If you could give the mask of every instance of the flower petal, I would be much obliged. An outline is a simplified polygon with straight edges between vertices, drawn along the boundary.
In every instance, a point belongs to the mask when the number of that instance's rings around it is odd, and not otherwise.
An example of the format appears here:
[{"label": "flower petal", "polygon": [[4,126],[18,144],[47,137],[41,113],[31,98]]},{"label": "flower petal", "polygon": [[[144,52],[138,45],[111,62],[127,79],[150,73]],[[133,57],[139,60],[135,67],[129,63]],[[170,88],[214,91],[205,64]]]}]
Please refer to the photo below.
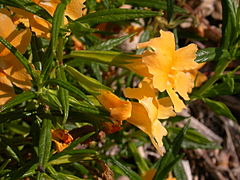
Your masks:
[{"label": "flower petal", "polygon": [[163,146],[162,139],[163,136],[167,135],[167,131],[166,130],[158,120],[156,119],[151,120],[151,119],[149,116],[148,110],[150,110],[150,107],[147,111],[146,109],[142,104],[135,102],[131,102],[132,104],[132,113],[131,117],[127,119],[128,122],[134,125],[140,129],[147,134],[150,138],[153,144],[160,154],[162,154],[162,150],[161,147]]},{"label": "flower petal", "polygon": [[142,76],[149,77],[153,76],[149,73],[147,66],[143,63],[143,59],[142,58],[138,59],[134,59],[128,60],[130,62],[126,64],[124,64],[124,68],[125,67],[134,72],[137,74],[141,75]]},{"label": "flower petal", "polygon": [[193,44],[189,44],[188,46],[181,48],[175,51],[174,55],[173,68],[173,69],[178,70],[187,70],[194,69],[198,67],[198,62],[197,64],[194,60],[196,59],[196,55],[197,49],[198,51],[197,45]]},{"label": "flower petal", "polygon": [[[6,74],[8,79],[12,81],[15,85],[22,89],[27,90],[31,88],[31,78],[27,72],[26,71],[26,70],[16,57],[6,48],[4,48],[0,55],[1,59],[2,62],[0,63],[3,70]],[[10,36],[8,36],[6,40],[7,40],[21,52],[24,53],[26,50],[30,42],[31,34],[30,30],[26,29],[28,30],[23,30],[19,31],[15,30]]]},{"label": "flower petal", "polygon": [[[0,36],[5,39],[16,29],[16,25],[14,25],[10,17],[7,15],[8,11],[4,9],[1,9],[0,12],[0,20],[1,24],[0,29]],[[0,47],[0,53],[1,51],[2,47],[1,49]]]},{"label": "flower petal", "polygon": [[6,76],[4,73],[0,72],[0,106],[4,105],[5,103],[15,96],[15,94],[12,83],[11,82]]},{"label": "flower petal", "polygon": [[163,97],[165,98],[158,99],[158,104],[159,102],[158,109],[158,119],[167,119],[167,118],[176,116],[176,112],[175,114],[173,106],[171,99],[168,97]]},{"label": "flower petal", "polygon": [[149,81],[148,83],[146,78],[145,80],[141,81],[141,82],[138,88],[125,88],[123,91],[125,97],[132,98],[139,100],[143,99],[147,97],[155,97],[156,95],[155,91],[154,90],[152,86],[151,88]]},{"label": "flower petal", "polygon": [[101,93],[97,98],[102,105],[109,111],[113,120],[122,121],[130,117],[131,115],[131,103],[127,101],[121,100],[120,98],[109,91],[101,90],[100,93]]},{"label": "flower petal", "polygon": [[172,101],[174,106],[174,110],[177,112],[181,112],[184,108],[186,108],[185,104],[183,102],[179,97],[174,91],[172,88],[173,87],[168,87],[167,90],[168,95],[170,96],[171,100]]},{"label": "flower petal", "polygon": [[72,20],[75,20],[81,17],[83,13],[82,9],[86,6],[83,3],[86,1],[84,0],[71,0],[69,4],[68,4],[66,8],[65,15],[69,16]]},{"label": "flower petal", "polygon": [[167,53],[172,55],[174,53],[175,49],[175,42],[173,33],[169,31],[166,31],[160,30],[160,34],[161,36],[157,38],[154,38],[152,39],[147,42],[142,43],[138,44],[138,48],[143,48],[150,47],[155,50],[155,52]]},{"label": "flower petal", "polygon": [[189,100],[189,97],[187,93],[194,87],[194,81],[191,79],[190,74],[188,76],[187,73],[180,72],[175,76],[174,83],[174,87],[175,91],[179,93],[179,95],[185,99],[185,100]]}]

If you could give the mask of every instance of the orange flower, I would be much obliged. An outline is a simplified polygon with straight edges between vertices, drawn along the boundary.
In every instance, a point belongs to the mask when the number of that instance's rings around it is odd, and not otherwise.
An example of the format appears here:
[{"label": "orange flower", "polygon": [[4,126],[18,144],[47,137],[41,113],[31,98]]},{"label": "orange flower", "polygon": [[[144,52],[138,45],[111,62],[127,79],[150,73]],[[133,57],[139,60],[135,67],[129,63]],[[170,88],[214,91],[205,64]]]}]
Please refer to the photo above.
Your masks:
[{"label": "orange flower", "polygon": [[51,130],[52,136],[52,140],[55,144],[57,149],[57,152],[61,152],[62,151],[69,146],[72,141],[73,141],[73,137],[69,134],[67,130],[59,129],[55,129],[57,130]]},{"label": "orange flower", "polygon": [[[50,37],[50,34],[51,24],[47,21],[43,19],[38,16],[17,8],[11,8],[17,15],[16,23],[20,22],[24,23],[27,27],[31,26],[31,30],[35,32],[37,36],[48,38]],[[69,4],[67,6],[65,11],[65,15],[70,17],[71,19],[75,20],[81,17],[83,13],[82,9],[85,7],[83,3],[86,1],[84,0],[71,0]],[[47,1],[43,0],[31,0],[46,10],[49,14],[53,16],[57,6],[61,1],[62,0],[51,0]],[[68,24],[67,18],[64,19],[64,24]],[[29,21],[28,23],[26,19],[30,20]]]},{"label": "orange flower", "polygon": [[102,105],[110,112],[111,120],[117,124],[119,124],[121,125],[123,120],[125,120],[131,116],[131,103],[127,101],[121,100],[120,98],[109,91],[103,90],[100,91],[101,94],[97,96],[97,98]]},{"label": "orange flower", "polygon": [[[24,67],[18,60],[4,45],[0,44],[0,106],[4,105],[8,100],[15,96],[15,93],[13,88],[13,84],[20,88],[24,90],[29,90],[31,87],[31,78]],[[9,42],[15,47],[23,54],[26,50],[28,45],[29,45],[31,37],[31,33],[29,29],[22,30],[18,30],[16,29],[16,25],[13,24],[13,22],[9,16],[8,17],[9,13],[6,9],[1,9],[0,12],[0,19],[1,23],[0,30],[0,36],[7,40]]]},{"label": "orange flower", "polygon": [[162,137],[166,135],[167,131],[165,129],[158,120],[158,108],[154,102],[152,97],[146,98],[142,104],[135,102],[131,102],[122,100],[115,95],[108,91],[101,91],[101,94],[97,97],[100,103],[110,112],[112,121],[114,122],[118,121],[120,125],[124,119],[125,120],[139,128],[149,136],[153,144],[160,154],[162,154],[162,152],[161,148],[163,144],[162,143]]},{"label": "orange flower", "polygon": [[[147,50],[143,53],[141,61],[138,61],[138,64],[143,64],[140,66],[145,66],[148,68],[148,72],[144,75],[152,79],[153,87],[157,89],[161,92],[166,90],[170,97],[173,103],[176,112],[180,112],[185,106],[183,102],[179,97],[179,94],[184,100],[189,100],[188,94],[191,90],[193,86],[192,78],[191,78],[190,74],[185,72],[191,70],[196,69],[198,65],[194,60],[196,57],[197,46],[195,44],[191,44],[185,47],[175,50],[175,42],[173,33],[166,31],[160,30],[161,37],[151,39],[150,41],[138,44],[138,48],[151,48],[151,50]],[[138,71],[138,66],[135,66],[135,72],[141,74],[143,73]],[[144,68],[140,68],[141,70]]]},{"label": "orange flower", "polygon": [[176,114],[173,110],[173,105],[170,98],[168,97],[157,99],[157,91],[152,87],[152,83],[151,79],[146,78],[140,83],[138,88],[125,88],[123,92],[124,92],[125,97],[132,98],[139,100],[140,103],[143,104],[146,102],[144,101],[148,101],[148,98],[152,98],[153,103],[154,103],[157,108],[157,118],[160,119],[166,119],[170,117],[175,116]]}]

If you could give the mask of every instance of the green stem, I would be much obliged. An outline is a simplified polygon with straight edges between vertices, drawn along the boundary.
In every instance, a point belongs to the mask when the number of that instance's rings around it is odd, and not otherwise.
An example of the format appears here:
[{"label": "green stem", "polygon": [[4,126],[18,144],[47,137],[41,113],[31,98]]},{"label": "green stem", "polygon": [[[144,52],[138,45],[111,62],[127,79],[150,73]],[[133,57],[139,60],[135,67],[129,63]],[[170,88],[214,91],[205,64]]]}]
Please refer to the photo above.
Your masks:
[{"label": "green stem", "polygon": [[232,60],[227,59],[223,61],[220,61],[216,68],[215,73],[199,90],[194,93],[194,97],[195,96],[201,97],[208,89],[212,87],[212,86],[221,76],[231,61]]}]

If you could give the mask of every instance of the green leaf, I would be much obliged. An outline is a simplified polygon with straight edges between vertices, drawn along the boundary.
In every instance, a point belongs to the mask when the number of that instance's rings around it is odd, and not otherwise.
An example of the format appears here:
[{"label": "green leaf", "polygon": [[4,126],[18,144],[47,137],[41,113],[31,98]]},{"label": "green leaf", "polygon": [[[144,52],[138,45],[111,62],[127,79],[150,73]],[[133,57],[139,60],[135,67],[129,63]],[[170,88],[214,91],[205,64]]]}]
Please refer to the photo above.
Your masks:
[{"label": "green leaf", "polygon": [[181,130],[174,139],[172,145],[172,153],[176,156],[178,153],[181,147],[181,145],[183,141],[187,131],[188,130],[190,121],[188,121],[188,122]]},{"label": "green leaf", "polygon": [[35,66],[37,70],[41,70],[42,66],[43,53],[42,48],[43,47],[42,42],[36,35],[34,32],[32,32],[31,45],[32,54],[33,58],[32,57],[32,62]]},{"label": "green leaf", "polygon": [[[59,95],[60,99],[63,109],[64,114],[63,123],[64,124],[66,123],[69,113],[69,95],[68,90],[67,90],[62,87],[60,87],[59,90]],[[67,82],[67,81],[64,69],[63,67],[59,67],[58,69],[57,67],[57,78],[62,81]]]},{"label": "green leaf", "polygon": [[27,92],[24,92],[16,96],[5,104],[5,105],[2,106],[1,111],[3,111],[13,107],[26,101],[32,99],[36,97],[36,94],[34,92],[30,91],[25,91]]},{"label": "green leaf", "polygon": [[92,78],[84,75],[74,68],[70,66],[67,66],[66,68],[67,72],[79,82],[80,86],[82,86],[85,90],[94,95],[98,95],[99,94],[99,90],[103,89],[107,90],[112,91],[112,89],[106,86],[105,86],[95,79]]},{"label": "green leaf", "polygon": [[[98,114],[100,113],[99,109],[95,106],[89,105],[89,103],[87,103],[84,101],[82,101],[78,100],[71,96],[69,96],[69,101],[70,105],[73,109],[74,110],[76,111],[85,113]],[[91,100],[92,102],[92,99]]]},{"label": "green leaf", "polygon": [[47,119],[43,119],[42,126],[40,133],[39,146],[38,154],[39,158],[39,167],[43,168],[44,170],[46,167],[50,156],[51,144],[51,138],[52,140],[51,129],[52,124],[51,120]]},{"label": "green leaf", "polygon": [[75,94],[84,100],[85,100],[90,104],[92,104],[85,94],[80,90],[74,86],[67,82],[59,80],[60,79],[52,79],[48,81],[47,80],[46,84],[55,84],[68,90],[68,91],[73,93],[74,94]]},{"label": "green leaf", "polygon": [[229,109],[224,103],[217,101],[216,101],[206,98],[201,99],[213,110],[216,114],[225,116],[235,121],[237,121],[235,117],[233,115]]},{"label": "green leaf", "polygon": [[127,167],[117,160],[116,161],[115,157],[113,157],[110,159],[112,163],[122,170],[122,172],[126,175],[131,179],[136,180],[141,180],[142,178],[136,173]]},{"label": "green leaf", "polygon": [[[126,2],[124,3],[139,7],[147,7],[155,9],[163,10],[167,10],[167,5],[166,1],[156,0],[149,0],[145,1],[135,0],[126,0]],[[174,11],[178,13],[187,13],[184,9],[174,5]]]},{"label": "green leaf", "polygon": [[164,180],[167,176],[168,174],[178,162],[182,159],[184,155],[182,154],[183,155],[178,155],[178,156],[174,158],[171,153],[172,152],[167,153],[166,154],[166,155],[161,159],[169,162],[164,166],[165,165],[161,165],[159,166],[164,168],[160,170],[157,170],[157,172],[155,176],[154,175],[154,180]]},{"label": "green leaf", "polygon": [[129,35],[123,36],[119,38],[111,39],[96,45],[89,48],[88,50],[92,50],[96,51],[98,50],[105,51],[110,50],[124,42],[126,40],[134,36],[136,34],[131,34]]},{"label": "green leaf", "polygon": [[56,165],[70,163],[81,161],[88,160],[93,160],[98,155],[97,151],[90,149],[76,149],[78,150],[73,150],[66,152],[68,153],[61,154],[61,156],[57,156],[57,158],[50,160],[49,163],[51,165]]},{"label": "green leaf", "polygon": [[15,110],[8,112],[0,112],[0,123],[5,123],[19,119],[23,119],[27,118],[30,113],[31,115],[35,113],[35,111],[23,111],[22,109],[18,110],[15,109]]},{"label": "green leaf", "polygon": [[129,63],[129,60],[140,58],[136,56],[133,56],[119,52],[111,51],[93,51],[86,50],[82,51],[72,51],[69,55],[65,56],[65,60],[67,58],[77,58],[66,63],[72,66],[80,64],[78,63],[80,62],[94,62],[101,63],[105,64],[112,65],[120,66]]},{"label": "green leaf", "polygon": [[221,47],[226,48],[226,49],[230,47],[235,40],[236,39],[236,35],[238,31],[238,29],[236,29],[237,25],[236,10],[236,6],[233,1],[234,0],[222,0],[223,13],[222,16],[223,17],[222,24],[222,32],[223,36],[222,38]]},{"label": "green leaf", "polygon": [[84,36],[82,35],[87,34],[95,32],[95,29],[93,29],[88,25],[90,24],[85,23],[81,23],[77,21],[72,21],[74,22],[70,22],[68,25],[68,29],[69,27],[73,33],[78,36]]},{"label": "green leaf", "polygon": [[166,146],[166,143],[165,145],[167,153],[163,156],[163,158],[158,161],[155,166],[156,166],[157,172],[154,178],[154,180],[163,180],[173,168],[180,159],[182,159],[183,155],[183,154],[180,155],[178,154],[181,147],[181,145],[184,139],[189,126],[190,120],[185,126],[185,127],[181,129],[174,139],[170,146]]},{"label": "green leaf", "polygon": [[223,77],[223,80],[226,84],[228,87],[230,91],[230,92],[234,92],[235,85],[235,81],[233,76],[231,72],[227,74]]},{"label": "green leaf", "polygon": [[49,106],[53,109],[58,109],[56,110],[62,111],[62,105],[57,96],[57,92],[56,92],[53,90],[48,89],[46,88],[42,88],[42,91],[40,95],[39,93],[40,99],[41,101]]},{"label": "green leaf", "polygon": [[0,38],[0,42],[15,55],[22,64],[26,69],[29,74],[30,74],[33,79],[35,78],[35,75],[30,65],[30,64],[26,58],[13,46],[6,40],[1,37]]},{"label": "green leaf", "polygon": [[50,22],[52,22],[52,16],[43,8],[35,3],[31,0],[0,0],[0,4],[1,4],[18,8],[23,9],[40,17]]},{"label": "green leaf", "polygon": [[213,97],[227,95],[235,94],[239,94],[240,92],[240,83],[234,82],[234,87],[232,91],[232,88],[229,88],[229,85],[224,82],[222,83],[220,83],[216,84],[204,94],[204,97]]},{"label": "green leaf", "polygon": [[197,51],[197,56],[195,60],[197,63],[201,63],[211,61],[220,61],[224,59],[229,59],[231,57],[228,51],[228,50],[220,48],[204,48],[206,49],[201,49]]},{"label": "green leaf", "polygon": [[173,171],[175,176],[177,180],[184,180],[188,179],[183,166],[182,164],[182,160],[181,160],[177,162],[173,168]]},{"label": "green leaf", "polygon": [[[206,149],[217,149],[221,147],[215,143],[211,141],[210,141],[198,132],[196,130],[192,129],[188,129],[184,137],[184,139],[181,145],[182,148],[191,149],[195,149],[199,148]],[[176,128],[170,127],[168,128],[169,136],[170,138],[174,138],[181,130],[181,128]]]},{"label": "green leaf", "polygon": [[144,18],[157,16],[161,15],[161,13],[152,11],[145,10],[141,10],[123,9],[117,8],[115,9],[103,10],[95,12],[96,13],[91,13],[76,20],[79,22],[86,23],[87,23],[91,26],[102,23],[107,22],[111,22],[124,21],[133,19],[138,18]]},{"label": "green leaf", "polygon": [[171,19],[173,15],[174,11],[174,0],[167,0],[167,13],[168,21],[170,22]]},{"label": "green leaf", "polygon": [[13,180],[20,179],[28,174],[29,175],[34,174],[30,172],[34,171],[34,173],[36,173],[37,163],[36,159],[32,159],[34,160],[30,160],[26,162],[21,166],[17,169],[11,172],[9,176],[10,178],[10,180]]},{"label": "green leaf", "polygon": [[128,142],[129,148],[132,154],[139,169],[141,173],[141,175],[144,175],[146,171],[150,170],[149,169],[149,168],[146,162],[140,155],[138,152],[137,148],[135,144],[136,143],[130,142],[129,144]]},{"label": "green leaf", "polygon": [[40,77],[40,83],[45,82],[48,78],[49,80],[49,74],[50,74],[52,69],[51,69],[53,65],[54,59],[54,54],[52,50],[52,48],[51,41],[46,51],[44,54],[42,62],[42,71]]},{"label": "green leaf", "polygon": [[67,4],[62,1],[60,4],[58,4],[53,16],[52,32],[51,41],[52,49],[54,53],[56,50],[57,45],[58,41],[59,31],[60,33],[60,28],[63,24],[64,20],[64,12],[66,8]]}]

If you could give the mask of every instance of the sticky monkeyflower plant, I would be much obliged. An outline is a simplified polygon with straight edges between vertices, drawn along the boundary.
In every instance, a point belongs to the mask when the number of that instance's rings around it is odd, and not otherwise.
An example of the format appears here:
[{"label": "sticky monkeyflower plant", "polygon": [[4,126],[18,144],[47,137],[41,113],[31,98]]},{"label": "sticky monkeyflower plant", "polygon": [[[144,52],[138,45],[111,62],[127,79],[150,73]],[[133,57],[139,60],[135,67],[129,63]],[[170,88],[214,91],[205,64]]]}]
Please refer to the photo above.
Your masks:
[{"label": "sticky monkeyflower plant", "polygon": [[[182,116],[182,111],[191,113],[188,108],[192,103],[201,101],[205,103],[217,114],[236,120],[227,106],[212,98],[224,94],[235,94],[239,91],[237,79],[239,67],[226,71],[231,62],[239,58],[239,31],[230,27],[239,28],[239,8],[232,12],[231,2],[223,12],[230,12],[232,20],[224,15],[222,29],[223,35],[220,47],[214,47],[201,49],[196,45],[205,43],[187,36],[179,41],[180,33],[179,18],[183,23],[189,15],[184,8],[179,6],[171,1],[158,3],[153,0],[154,6],[146,1],[118,0],[103,1],[99,0],[0,0],[0,155],[0,179],[117,179],[123,175],[135,180],[188,179],[182,164],[183,158],[188,149],[202,148],[209,149],[220,148],[219,144],[210,140],[192,127],[191,122],[185,123],[186,117]],[[204,65],[208,66],[208,61],[215,61],[216,67],[213,73],[204,72]],[[225,32],[233,31],[230,36]],[[221,2],[227,4],[227,0]]]}]

